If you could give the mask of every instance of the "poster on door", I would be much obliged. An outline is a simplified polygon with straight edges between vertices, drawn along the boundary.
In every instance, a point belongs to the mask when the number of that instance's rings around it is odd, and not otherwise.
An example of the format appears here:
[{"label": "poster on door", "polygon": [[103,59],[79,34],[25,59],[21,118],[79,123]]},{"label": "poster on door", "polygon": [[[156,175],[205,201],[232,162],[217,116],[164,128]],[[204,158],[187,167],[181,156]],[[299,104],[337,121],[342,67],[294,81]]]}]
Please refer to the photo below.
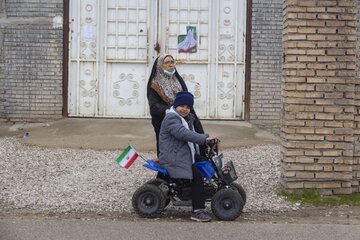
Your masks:
[{"label": "poster on door", "polygon": [[184,34],[178,35],[178,52],[181,53],[196,53],[197,51],[197,34],[196,27],[188,26],[186,28],[186,34]]}]

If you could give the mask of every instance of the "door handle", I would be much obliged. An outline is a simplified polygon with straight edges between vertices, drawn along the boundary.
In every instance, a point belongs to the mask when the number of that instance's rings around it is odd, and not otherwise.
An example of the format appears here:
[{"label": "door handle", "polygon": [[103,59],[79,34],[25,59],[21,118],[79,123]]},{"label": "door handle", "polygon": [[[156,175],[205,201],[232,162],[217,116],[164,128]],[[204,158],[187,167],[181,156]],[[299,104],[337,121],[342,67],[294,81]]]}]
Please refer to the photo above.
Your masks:
[{"label": "door handle", "polygon": [[160,44],[157,42],[155,45],[154,50],[158,52],[156,53],[160,53],[160,48],[161,50]]}]

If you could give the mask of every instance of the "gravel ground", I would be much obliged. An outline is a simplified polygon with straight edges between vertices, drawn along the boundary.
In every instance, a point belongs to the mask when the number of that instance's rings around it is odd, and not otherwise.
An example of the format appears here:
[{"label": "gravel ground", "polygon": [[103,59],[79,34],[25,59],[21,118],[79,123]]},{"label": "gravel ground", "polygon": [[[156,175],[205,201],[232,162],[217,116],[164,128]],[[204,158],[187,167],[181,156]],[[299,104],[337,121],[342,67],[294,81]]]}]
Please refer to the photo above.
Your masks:
[{"label": "gravel ground", "polygon": [[[133,212],[131,205],[131,197],[135,190],[144,182],[154,177],[155,173],[142,167],[143,162],[140,157],[128,170],[121,167],[114,161],[121,151],[99,151],[79,149],[58,149],[33,146],[24,146],[14,138],[6,137],[0,139],[0,203],[14,209],[27,209],[37,213],[61,213],[76,212],[80,213],[93,212],[113,212],[128,213]],[[224,160],[232,160],[239,176],[238,182],[243,186],[247,194],[247,202],[243,212],[256,213],[267,212],[274,213],[298,209],[297,207],[286,202],[280,197],[276,195],[276,190],[280,176],[280,148],[277,144],[244,148],[223,150]],[[145,159],[156,157],[154,152],[141,153]]]}]

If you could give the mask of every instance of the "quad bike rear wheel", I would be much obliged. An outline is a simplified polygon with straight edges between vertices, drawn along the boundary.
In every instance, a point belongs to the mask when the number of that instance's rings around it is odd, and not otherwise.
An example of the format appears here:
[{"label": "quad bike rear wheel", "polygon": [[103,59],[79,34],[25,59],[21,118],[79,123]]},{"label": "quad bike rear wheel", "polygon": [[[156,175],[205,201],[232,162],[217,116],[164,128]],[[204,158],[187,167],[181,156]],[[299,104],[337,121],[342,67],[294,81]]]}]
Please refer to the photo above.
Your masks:
[{"label": "quad bike rear wheel", "polygon": [[[158,178],[154,178],[156,179],[152,179],[146,182],[148,184],[154,185],[160,188],[161,191],[161,186],[163,186],[167,187],[168,185],[168,184],[165,180]],[[165,208],[169,205],[170,201],[170,198],[166,196],[167,195],[163,192],[164,197],[166,200],[165,199],[165,204],[164,208]]]},{"label": "quad bike rear wheel", "polygon": [[165,206],[166,200],[163,193],[161,191],[157,186],[150,184],[144,184],[144,185],[137,189],[134,194],[132,198],[132,205],[136,213],[142,217],[153,218],[160,214],[163,210]]},{"label": "quad bike rear wheel", "polygon": [[215,193],[212,199],[211,204],[211,208],[214,215],[221,220],[230,221],[235,219],[241,215],[244,206],[244,202],[239,192],[230,188],[224,188]]}]

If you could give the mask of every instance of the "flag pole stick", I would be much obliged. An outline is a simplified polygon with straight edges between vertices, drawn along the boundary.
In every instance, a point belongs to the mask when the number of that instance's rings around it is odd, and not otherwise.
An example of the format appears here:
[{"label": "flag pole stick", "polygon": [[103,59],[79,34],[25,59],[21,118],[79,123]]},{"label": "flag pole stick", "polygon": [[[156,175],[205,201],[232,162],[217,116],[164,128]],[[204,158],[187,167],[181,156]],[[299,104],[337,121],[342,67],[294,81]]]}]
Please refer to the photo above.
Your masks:
[{"label": "flag pole stick", "polygon": [[140,154],[139,154],[132,145],[128,144],[130,147],[131,145],[131,149],[132,147],[135,151],[136,152],[137,152],[138,156],[142,159],[143,159],[144,162],[147,163],[147,160]]},{"label": "flag pole stick", "polygon": [[145,158],[141,155],[139,153],[139,157],[140,157],[145,161],[143,162],[147,162]]}]

